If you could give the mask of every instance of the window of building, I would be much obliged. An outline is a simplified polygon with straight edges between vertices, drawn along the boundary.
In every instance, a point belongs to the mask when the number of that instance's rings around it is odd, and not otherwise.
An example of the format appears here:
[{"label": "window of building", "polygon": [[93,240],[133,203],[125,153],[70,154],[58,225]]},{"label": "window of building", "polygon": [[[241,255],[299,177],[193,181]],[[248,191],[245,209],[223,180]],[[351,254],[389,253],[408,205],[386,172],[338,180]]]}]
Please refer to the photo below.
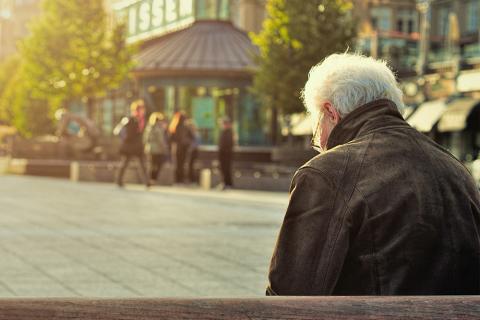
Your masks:
[{"label": "window of building", "polygon": [[229,19],[230,14],[229,13],[229,8],[230,8],[228,0],[197,0],[196,3],[197,14],[196,15],[197,19]]},{"label": "window of building", "polygon": [[414,10],[409,10],[405,9],[403,10],[399,10],[397,13],[397,30],[398,32],[407,33],[409,34],[417,31],[418,19],[418,15],[416,11]]},{"label": "window of building", "polygon": [[437,31],[439,35],[443,36],[447,36],[448,35],[449,27],[449,19],[450,7],[443,6],[445,7],[440,7],[438,11],[438,27]]},{"label": "window of building", "polygon": [[416,29],[415,24],[413,20],[409,20],[408,23],[407,27],[407,31],[409,34],[414,32],[417,31],[417,27]]},{"label": "window of building", "polygon": [[474,32],[479,30],[480,24],[479,26],[480,5],[480,0],[471,0],[467,3],[466,8],[466,30],[469,32]]},{"label": "window of building", "polygon": [[397,31],[399,32],[403,32],[404,29],[403,24],[403,20],[399,19],[401,20],[397,20]]},{"label": "window of building", "polygon": [[382,7],[376,7],[371,9],[371,13],[372,25],[377,29],[381,31],[390,31],[392,28],[392,12],[390,8]]}]

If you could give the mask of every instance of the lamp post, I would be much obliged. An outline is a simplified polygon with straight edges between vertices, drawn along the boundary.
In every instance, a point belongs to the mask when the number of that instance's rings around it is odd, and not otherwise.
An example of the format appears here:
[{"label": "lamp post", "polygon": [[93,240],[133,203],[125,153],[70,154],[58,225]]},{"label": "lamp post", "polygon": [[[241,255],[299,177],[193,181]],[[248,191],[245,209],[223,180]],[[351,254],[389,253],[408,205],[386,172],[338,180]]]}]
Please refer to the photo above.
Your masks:
[{"label": "lamp post", "polygon": [[425,74],[426,67],[428,60],[428,52],[430,44],[430,20],[431,0],[417,0],[417,10],[419,11],[420,15],[421,22],[420,27],[420,37],[419,54],[419,58],[416,65],[416,71],[417,75],[421,77]]},{"label": "lamp post", "polygon": [[454,88],[454,94],[458,94],[458,77],[460,73],[461,65],[461,60],[459,44],[460,36],[460,30],[457,15],[454,11],[449,14],[449,22],[448,39],[447,47],[449,56],[452,60],[453,66],[453,75],[455,83]]},{"label": "lamp post", "polygon": [[419,11],[421,20],[420,27],[420,37],[419,50],[418,52],[419,56],[415,67],[416,73],[418,77],[418,84],[421,88],[420,92],[421,91],[423,95],[422,100],[428,100],[424,77],[427,65],[428,65],[428,53],[430,45],[430,20],[431,0],[417,0],[417,10]]}]

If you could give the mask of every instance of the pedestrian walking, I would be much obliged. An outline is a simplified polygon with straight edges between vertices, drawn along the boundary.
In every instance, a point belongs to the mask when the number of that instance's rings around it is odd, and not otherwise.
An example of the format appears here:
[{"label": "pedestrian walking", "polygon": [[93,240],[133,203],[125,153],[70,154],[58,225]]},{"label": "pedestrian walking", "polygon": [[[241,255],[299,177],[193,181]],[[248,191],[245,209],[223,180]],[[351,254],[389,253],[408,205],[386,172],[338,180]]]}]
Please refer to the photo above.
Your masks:
[{"label": "pedestrian walking", "polygon": [[234,141],[232,127],[232,122],[228,117],[222,118],[222,129],[220,135],[218,148],[219,152],[218,154],[223,183],[219,186],[223,189],[228,189],[233,187],[232,174],[233,149]]},{"label": "pedestrian walking", "polygon": [[130,109],[131,115],[122,119],[122,121],[115,127],[114,132],[115,134],[120,136],[121,141],[120,152],[122,158],[116,182],[119,187],[123,187],[123,177],[126,170],[131,159],[136,158],[139,162],[142,174],[142,177],[146,186],[149,187],[150,185],[147,175],[145,164],[144,148],[142,138],[145,122],[145,106],[143,100],[137,100],[131,104]]},{"label": "pedestrian walking", "polygon": [[194,119],[188,118],[186,122],[186,125],[188,129],[190,140],[190,144],[188,150],[188,177],[190,183],[196,183],[198,180],[197,175],[195,169],[195,162],[198,156],[198,148],[200,144],[200,136],[193,120]]},{"label": "pedestrian walking", "polygon": [[185,168],[184,168],[186,160],[189,147],[190,147],[191,139],[189,131],[186,125],[186,116],[183,112],[179,111],[174,114],[171,122],[169,126],[169,133],[172,144],[175,151],[175,161],[176,165],[175,172],[175,181],[178,183],[184,183],[184,174]]},{"label": "pedestrian walking", "polygon": [[150,173],[149,171],[150,184],[157,184],[159,174],[164,164],[169,161],[170,155],[170,150],[167,134],[167,123],[162,113],[158,112],[155,112],[150,115],[148,123],[143,136],[145,147],[145,152],[148,157],[150,165]]},{"label": "pedestrian walking", "polygon": [[472,295],[480,294],[480,197],[475,183],[468,171],[454,156],[408,124],[399,111],[403,108],[402,94],[394,75],[384,62],[357,54],[333,54],[311,69],[302,95],[307,108],[317,119],[313,139],[313,147],[322,152],[302,166],[294,175],[291,187],[290,200],[271,262],[267,295]]}]

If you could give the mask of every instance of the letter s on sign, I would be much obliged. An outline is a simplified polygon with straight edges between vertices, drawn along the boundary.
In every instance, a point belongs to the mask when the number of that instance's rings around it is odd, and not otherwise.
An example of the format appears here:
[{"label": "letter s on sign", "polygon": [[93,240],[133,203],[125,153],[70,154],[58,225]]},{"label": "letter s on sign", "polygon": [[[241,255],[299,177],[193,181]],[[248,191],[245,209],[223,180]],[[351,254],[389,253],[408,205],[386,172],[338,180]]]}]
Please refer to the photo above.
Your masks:
[{"label": "letter s on sign", "polygon": [[139,12],[139,29],[142,31],[146,31],[150,28],[151,12],[150,3],[148,2],[144,2],[140,5]]},{"label": "letter s on sign", "polygon": [[152,25],[155,27],[160,27],[164,22],[164,0],[153,0],[152,5]]}]

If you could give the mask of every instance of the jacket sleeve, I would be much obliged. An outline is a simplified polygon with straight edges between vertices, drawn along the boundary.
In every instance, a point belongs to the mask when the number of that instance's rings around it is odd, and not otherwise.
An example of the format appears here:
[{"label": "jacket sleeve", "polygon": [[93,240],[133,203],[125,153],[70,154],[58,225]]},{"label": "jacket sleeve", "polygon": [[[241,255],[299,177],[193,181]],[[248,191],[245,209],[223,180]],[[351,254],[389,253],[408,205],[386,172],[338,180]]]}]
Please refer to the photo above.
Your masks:
[{"label": "jacket sleeve", "polygon": [[[347,212],[345,203],[340,198],[336,199],[336,195],[341,194],[341,190],[337,190],[334,184],[324,177],[322,173],[314,169],[308,168],[302,168],[297,173],[292,182],[289,205],[279,234],[271,262],[269,273],[269,286],[266,291],[267,295],[328,295],[332,293],[341,270],[349,245],[349,233],[346,227],[345,219]],[[335,205],[340,200],[341,204]]]}]

